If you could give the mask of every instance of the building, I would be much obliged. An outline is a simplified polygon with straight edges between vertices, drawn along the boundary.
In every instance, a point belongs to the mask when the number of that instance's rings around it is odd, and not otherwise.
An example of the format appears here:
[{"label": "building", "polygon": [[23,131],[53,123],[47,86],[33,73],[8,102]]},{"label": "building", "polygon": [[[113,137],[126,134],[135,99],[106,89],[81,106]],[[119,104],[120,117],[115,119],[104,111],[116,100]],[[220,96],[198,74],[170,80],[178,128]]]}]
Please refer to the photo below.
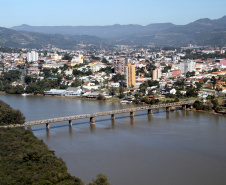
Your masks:
[{"label": "building", "polygon": [[135,80],[136,75],[135,77],[136,73],[135,66],[132,66],[129,62],[124,68],[125,74],[124,72],[125,76],[125,82],[127,87],[134,87],[136,84],[136,78]]},{"label": "building", "polygon": [[118,74],[124,75],[126,73],[124,72],[125,66],[125,59],[121,57],[117,57],[114,62],[114,71],[117,75]]},{"label": "building", "polygon": [[71,61],[71,66],[74,66],[78,64],[83,64],[83,55],[80,54],[80,52],[78,52],[78,55],[74,56],[73,57]]},{"label": "building", "polygon": [[172,70],[172,75],[175,76],[179,76],[181,74],[181,70],[177,69],[178,70]]},{"label": "building", "polygon": [[38,52],[34,51],[30,51],[32,52],[28,52],[27,55],[27,61],[29,62],[38,61]]},{"label": "building", "polygon": [[159,80],[157,79],[161,78],[162,74],[161,69],[157,69],[153,70],[153,80]]},{"label": "building", "polygon": [[179,67],[181,71],[182,74],[187,73],[189,71],[190,72],[195,71],[195,62],[192,60],[185,60],[185,61],[180,63]]}]

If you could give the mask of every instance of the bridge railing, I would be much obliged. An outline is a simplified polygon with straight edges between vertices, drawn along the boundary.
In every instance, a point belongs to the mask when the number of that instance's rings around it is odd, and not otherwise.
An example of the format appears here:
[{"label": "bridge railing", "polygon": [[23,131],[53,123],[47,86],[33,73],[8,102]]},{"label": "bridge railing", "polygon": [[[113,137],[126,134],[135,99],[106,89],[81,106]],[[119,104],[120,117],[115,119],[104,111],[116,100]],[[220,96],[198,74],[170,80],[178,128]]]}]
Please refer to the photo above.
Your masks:
[{"label": "bridge railing", "polygon": [[33,121],[29,121],[25,122],[24,126],[29,126],[33,125],[50,123],[57,122],[73,120],[80,119],[88,118],[92,117],[103,116],[107,115],[124,113],[133,112],[142,110],[155,109],[168,107],[185,105],[186,104],[191,104],[195,102],[194,100],[190,100],[190,101],[177,102],[171,103],[154,105],[137,107],[133,108],[122,109],[116,110],[107,111],[103,112],[99,112],[91,114],[86,114],[71,116],[63,117],[48,119],[39,120]]}]

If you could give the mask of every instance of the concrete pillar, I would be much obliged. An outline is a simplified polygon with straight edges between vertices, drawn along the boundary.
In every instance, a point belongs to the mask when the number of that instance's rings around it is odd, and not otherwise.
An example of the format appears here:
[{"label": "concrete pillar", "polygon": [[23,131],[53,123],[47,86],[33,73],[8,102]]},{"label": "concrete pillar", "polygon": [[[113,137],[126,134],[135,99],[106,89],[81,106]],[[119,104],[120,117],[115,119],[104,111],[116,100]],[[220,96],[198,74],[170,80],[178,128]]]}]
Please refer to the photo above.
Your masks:
[{"label": "concrete pillar", "polygon": [[95,117],[90,117],[90,125],[95,125]]},{"label": "concrete pillar", "polygon": [[72,127],[72,120],[69,120],[69,127]]},{"label": "concrete pillar", "polygon": [[153,114],[153,110],[152,109],[148,109],[148,114]]},{"label": "concrete pillar", "polygon": [[170,111],[170,107],[166,107],[166,112],[169,112]]},{"label": "concrete pillar", "polygon": [[46,129],[49,130],[50,126],[49,128],[49,123],[46,123]]},{"label": "concrete pillar", "polygon": [[111,120],[115,120],[115,114],[111,114]]},{"label": "concrete pillar", "polygon": [[182,110],[186,110],[186,104],[184,105],[182,105]]},{"label": "concrete pillar", "polygon": [[134,116],[134,112],[130,112],[130,117],[133,118]]}]

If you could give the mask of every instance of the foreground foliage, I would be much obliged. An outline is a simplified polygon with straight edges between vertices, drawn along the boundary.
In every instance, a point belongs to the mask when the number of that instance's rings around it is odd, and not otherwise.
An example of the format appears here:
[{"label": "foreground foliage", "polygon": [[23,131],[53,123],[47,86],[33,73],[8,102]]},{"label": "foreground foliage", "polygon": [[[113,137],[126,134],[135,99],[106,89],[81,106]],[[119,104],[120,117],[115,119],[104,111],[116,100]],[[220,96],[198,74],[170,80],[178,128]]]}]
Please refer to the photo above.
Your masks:
[{"label": "foreground foliage", "polygon": [[64,162],[60,159],[55,156],[53,151],[50,151],[43,141],[37,139],[30,130],[26,130],[23,128],[10,128],[6,129],[1,127],[0,132],[0,180],[0,184],[62,184],[66,184],[82,185],[83,183],[80,179],[72,176],[67,172],[67,168]]},{"label": "foreground foliage", "polygon": [[0,100],[0,125],[18,124],[23,124],[25,120],[25,117],[23,115],[20,110],[16,110],[12,108],[7,104],[4,102]]},{"label": "foreground foliage", "polygon": [[[31,130],[26,130],[23,128],[0,128],[0,184],[9,185],[24,185],[29,184],[36,185],[51,185],[55,184],[62,185],[84,185],[83,181],[76,177],[72,176],[67,172],[67,168],[63,160],[59,159],[55,156],[54,151],[50,151],[43,141],[36,138]],[[0,100],[0,125],[19,124],[24,123],[25,118],[19,110],[15,110],[8,105],[4,102]],[[96,180],[92,181],[97,185],[108,185],[107,177],[102,174],[98,175]]]}]

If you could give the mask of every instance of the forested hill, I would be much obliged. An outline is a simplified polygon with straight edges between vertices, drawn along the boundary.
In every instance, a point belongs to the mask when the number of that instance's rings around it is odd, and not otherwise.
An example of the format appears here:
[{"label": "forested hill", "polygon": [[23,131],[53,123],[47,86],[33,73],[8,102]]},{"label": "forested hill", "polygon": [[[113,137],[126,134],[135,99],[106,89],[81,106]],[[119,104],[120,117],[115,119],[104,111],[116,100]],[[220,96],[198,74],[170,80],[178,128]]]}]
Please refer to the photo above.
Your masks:
[{"label": "forested hill", "polygon": [[67,36],[59,34],[47,34],[34,32],[20,31],[16,31],[11,29],[3,28],[5,27],[0,27],[0,46],[4,46],[18,48],[35,48],[39,49],[48,47],[50,45],[64,49],[75,49],[76,47],[79,43],[96,44],[100,44],[105,41],[104,40],[96,37],[94,36],[83,35],[81,36],[77,35],[71,36]]},{"label": "forested hill", "polygon": [[0,27],[0,46],[5,46],[23,48],[43,48],[49,45],[53,45],[60,48],[67,49],[75,49],[79,44],[102,44],[113,45],[117,44],[140,45],[145,45],[154,44],[157,46],[185,46],[189,44],[204,46],[204,45],[217,46],[221,47],[226,46],[226,16],[222,17],[222,18],[213,20],[206,18],[195,21],[186,25],[176,25],[169,23],[150,24],[146,26],[136,25],[123,25],[101,26],[57,26],[53,27],[49,26],[35,26],[23,25],[14,27],[10,29]]}]

